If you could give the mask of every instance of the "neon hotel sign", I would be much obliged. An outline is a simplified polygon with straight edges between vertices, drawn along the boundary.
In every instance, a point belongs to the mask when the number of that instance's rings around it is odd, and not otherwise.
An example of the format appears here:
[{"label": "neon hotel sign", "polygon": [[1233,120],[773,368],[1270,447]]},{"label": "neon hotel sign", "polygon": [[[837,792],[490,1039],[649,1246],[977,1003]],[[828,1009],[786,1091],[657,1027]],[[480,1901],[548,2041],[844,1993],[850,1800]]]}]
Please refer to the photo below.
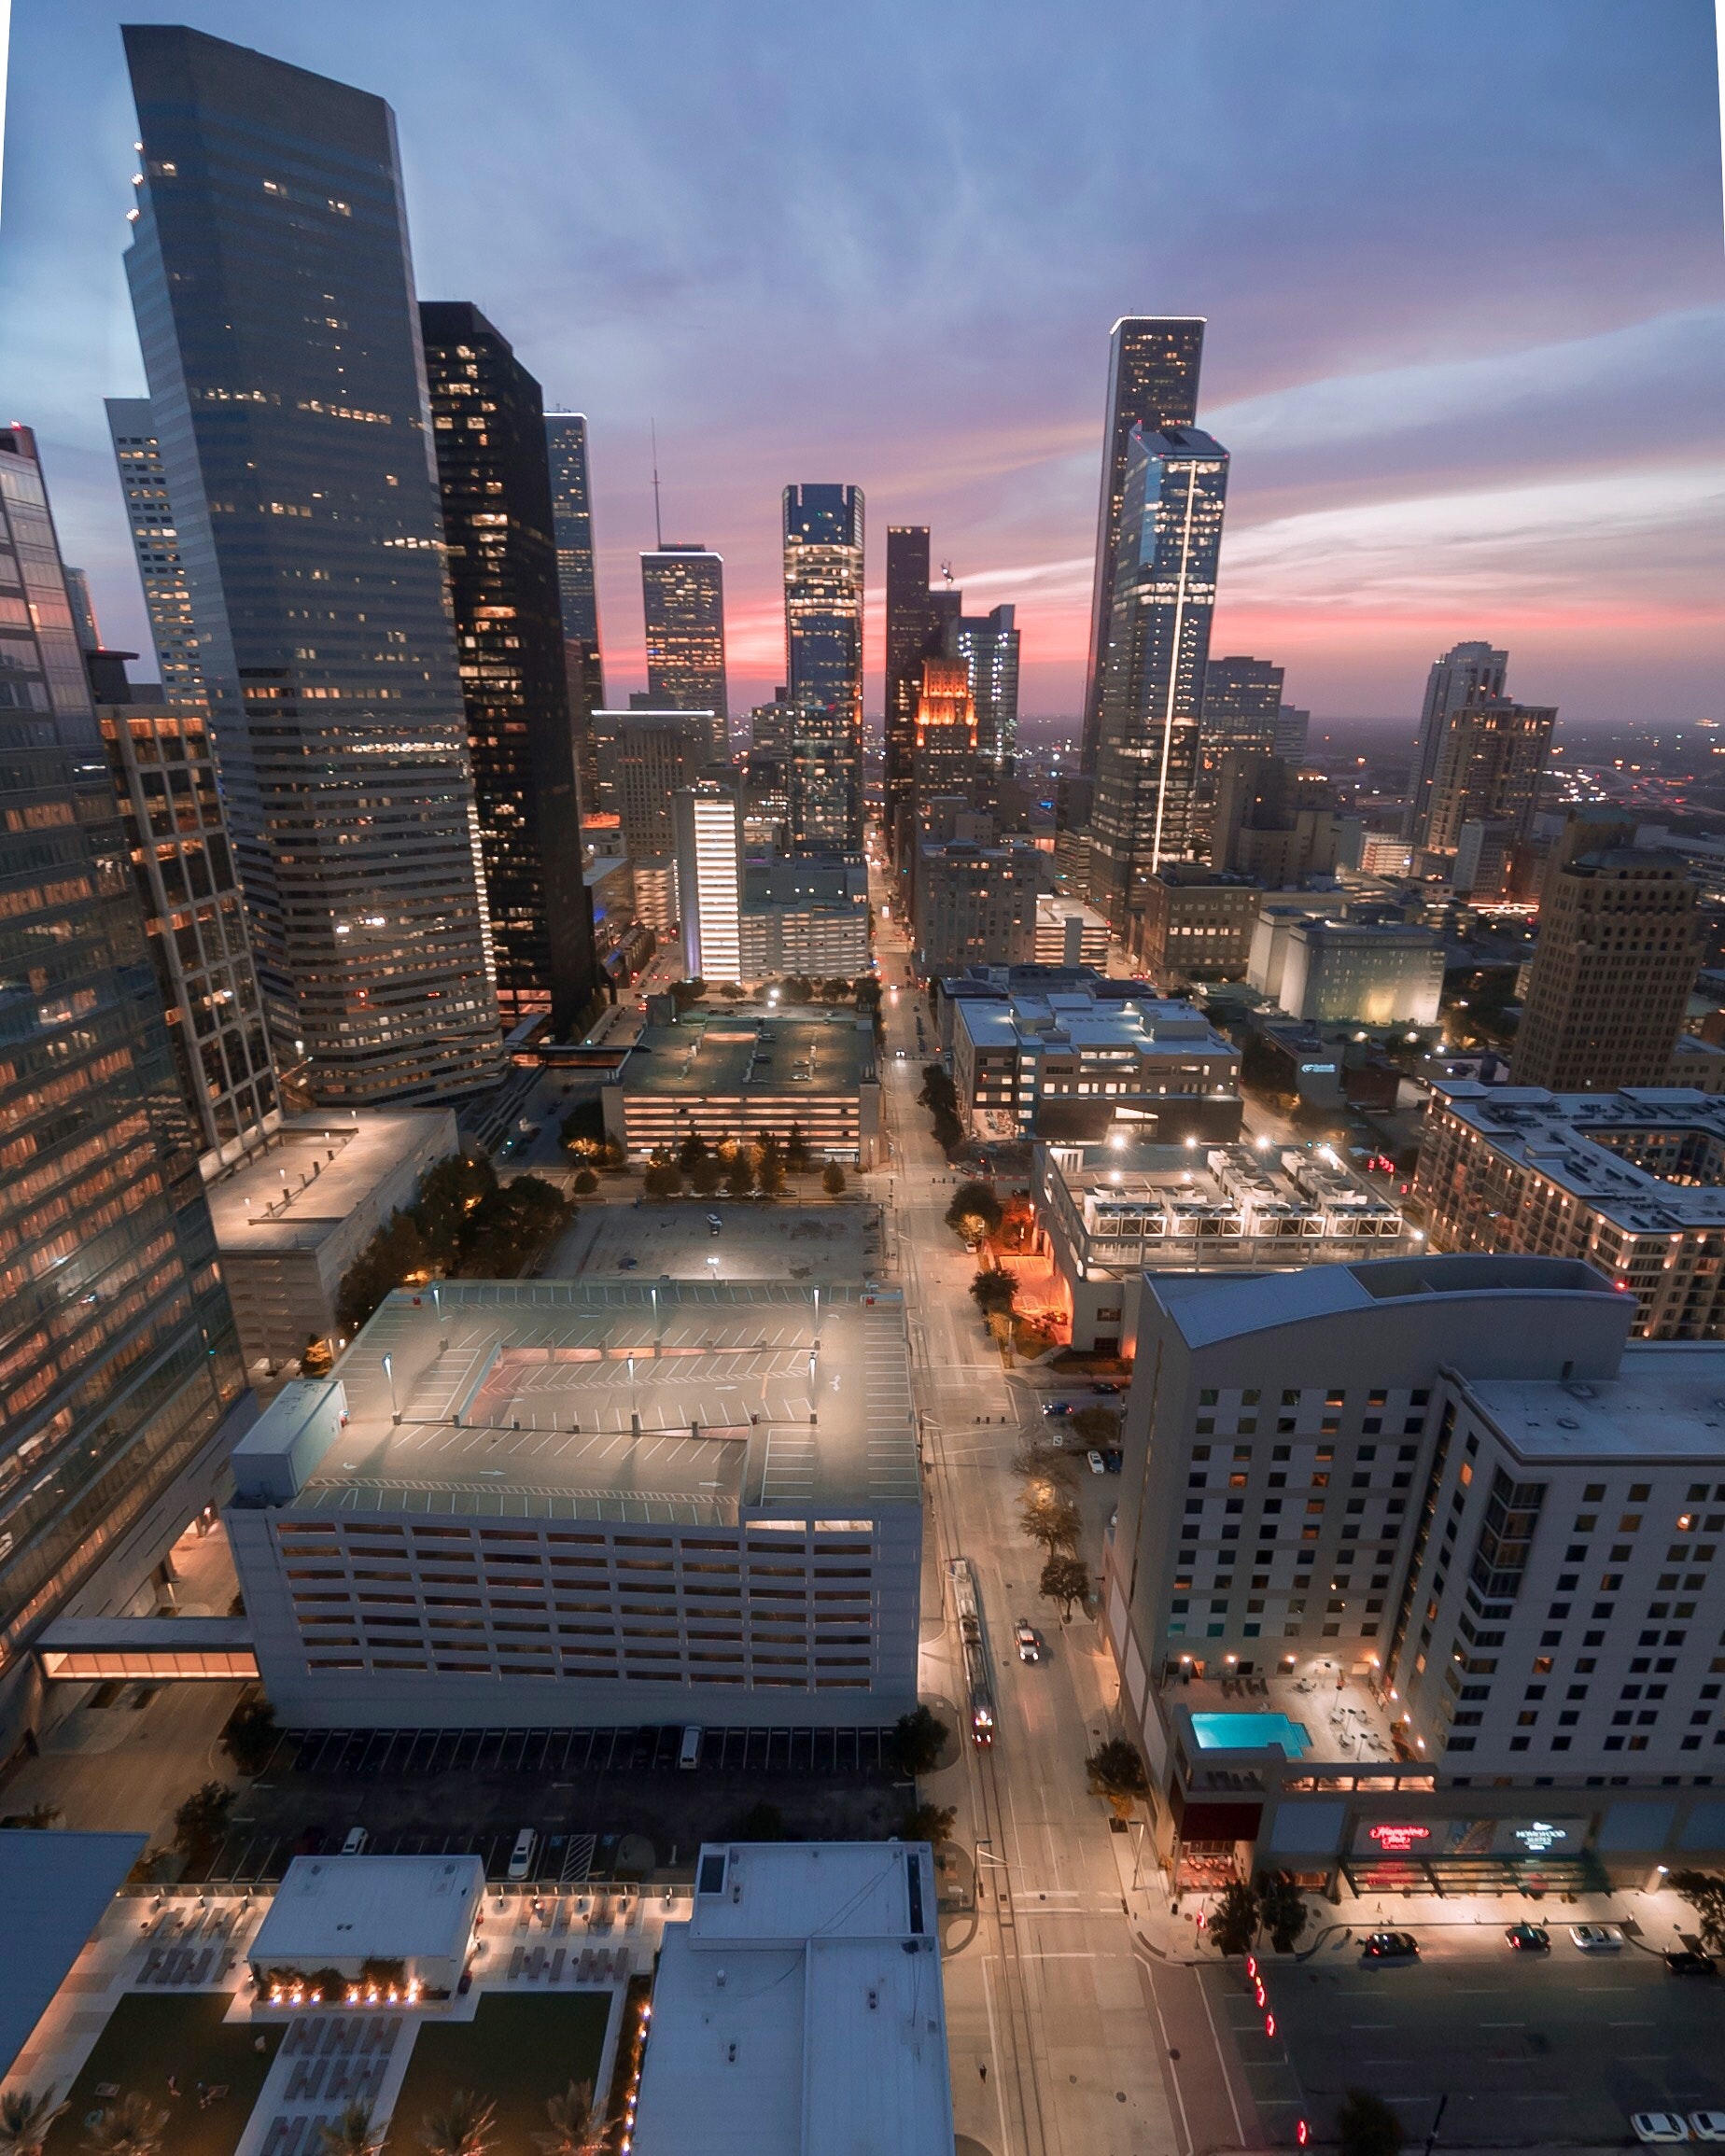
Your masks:
[{"label": "neon hotel sign", "polygon": [[1431,1830],[1428,1826],[1415,1823],[1385,1822],[1372,1825],[1367,1830],[1369,1839],[1385,1854],[1407,1855],[1430,1839]]}]

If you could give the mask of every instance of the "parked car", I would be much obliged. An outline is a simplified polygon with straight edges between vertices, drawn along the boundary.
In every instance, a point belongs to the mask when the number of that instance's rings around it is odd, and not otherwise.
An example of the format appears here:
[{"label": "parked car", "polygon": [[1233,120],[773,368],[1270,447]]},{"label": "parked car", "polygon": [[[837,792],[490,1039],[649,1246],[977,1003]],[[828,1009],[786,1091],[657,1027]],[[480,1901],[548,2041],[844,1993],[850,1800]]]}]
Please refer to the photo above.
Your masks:
[{"label": "parked car", "polygon": [[1687,1949],[1666,1951],[1662,1958],[1670,1973],[1683,1977],[1715,1977],[1717,1973],[1716,1964],[1707,1955]]},{"label": "parked car", "polygon": [[1025,1620],[1019,1619],[1015,1623],[1014,1635],[1019,1660],[1025,1663],[1038,1663],[1042,1658],[1042,1640],[1036,1630]]},{"label": "parked car", "polygon": [[1550,1933],[1543,1925],[1526,1922],[1520,1922],[1507,1927],[1505,1937],[1513,1950],[1528,1953],[1549,1953],[1550,1944]]},{"label": "parked car", "polygon": [[1687,2142],[1690,2137],[1687,2121],[1681,2114],[1660,2111],[1633,2113],[1630,2122],[1637,2140],[1644,2143],[1663,2144]]},{"label": "parked car", "polygon": [[1071,1417],[1074,1411],[1071,1401],[1058,1400],[1045,1401],[1042,1410],[1045,1417],[1053,1418]]},{"label": "parked car", "polygon": [[1087,1451],[1087,1460],[1090,1472],[1096,1476],[1101,1476],[1107,1472],[1101,1452],[1094,1448]]},{"label": "parked car", "polygon": [[1123,1451],[1119,1449],[1104,1449],[1102,1456],[1105,1471],[1110,1474],[1119,1475],[1123,1470]]},{"label": "parked car", "polygon": [[1418,1942],[1412,1934],[1400,1931],[1381,1931],[1368,1934],[1362,1943],[1362,1957],[1367,1960],[1417,1959],[1419,1955]]},{"label": "parked car", "polygon": [[524,1881],[529,1877],[539,1841],[537,1831],[529,1827],[522,1827],[517,1834],[507,1867],[507,1878],[512,1882]]},{"label": "parked car", "polygon": [[1715,2143],[1725,2142],[1725,2113],[1718,2110],[1703,2110],[1689,2114],[1688,2119],[1691,2139]]},{"label": "parked car", "polygon": [[356,1826],[347,1832],[343,1843],[341,1854],[349,1857],[363,1855],[369,1843],[369,1832],[363,1826]]},{"label": "parked car", "polygon": [[1582,1925],[1569,1926],[1569,1935],[1573,1942],[1580,1951],[1593,1953],[1616,1953],[1623,1946],[1623,1935],[1618,1927],[1611,1925]]}]

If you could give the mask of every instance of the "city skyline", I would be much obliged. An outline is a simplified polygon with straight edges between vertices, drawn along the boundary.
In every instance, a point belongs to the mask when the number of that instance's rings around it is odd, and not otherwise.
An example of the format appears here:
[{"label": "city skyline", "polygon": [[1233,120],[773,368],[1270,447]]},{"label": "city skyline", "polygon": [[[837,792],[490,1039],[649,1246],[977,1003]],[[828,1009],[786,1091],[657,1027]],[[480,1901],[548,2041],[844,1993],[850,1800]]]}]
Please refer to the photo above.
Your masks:
[{"label": "city skyline", "polygon": [[[1104,21],[1086,33],[1059,86],[1111,144],[1106,180],[1055,144],[1057,112],[1016,153],[1013,115],[1034,85],[1029,54],[1003,53],[995,120],[969,114],[941,159],[964,162],[962,206],[927,208],[929,173],[903,180],[874,153],[840,147],[820,193],[844,243],[827,253],[783,188],[781,161],[746,159],[703,201],[713,161],[694,92],[727,55],[707,33],[675,51],[647,25],[594,25],[579,61],[607,100],[607,150],[645,156],[652,99],[689,119],[671,160],[652,129],[653,189],[527,186],[576,57],[523,0],[460,70],[392,36],[387,21],[342,21],[342,76],[398,109],[421,296],[473,295],[559,401],[591,416],[601,609],[621,692],[645,680],[634,586],[652,530],[649,420],[657,413],[666,517],[726,555],[733,700],[745,708],[777,682],[776,497],[799,473],[862,486],[881,523],[930,523],[976,609],[1018,607],[1027,716],[1077,715],[1081,699],[1109,327],[1132,311],[1206,315],[1207,385],[1199,420],[1235,451],[1237,476],[1216,629],[1220,649],[1264,651],[1287,666],[1289,698],[1327,717],[1415,713],[1431,653],[1470,635],[1518,650],[1527,686],[1578,721],[1710,716],[1720,627],[1706,537],[1725,471],[1716,358],[1723,310],[1710,17],[1697,0],[1640,33],[1610,10],[1449,11],[1444,21],[1384,26],[1338,4],[1325,36],[1296,42],[1274,22],[1186,23],[1175,57],[1243,184],[1218,201],[1199,121],[1184,122],[1153,174],[1164,215],[1147,234],[1123,213],[1145,180],[1103,62]],[[100,399],[142,386],[118,268],[131,150],[116,11],[91,1],[19,17],[1,286],[0,373],[39,429],[72,554],[90,568],[99,613],[128,646],[143,633],[122,511],[102,439]],[[891,44],[869,27],[800,26],[776,64],[842,81],[860,119],[904,89],[869,53]],[[1528,122],[1483,175],[1456,175],[1435,116],[1481,67]],[[316,0],[283,21],[241,0],[205,26],[302,65],[327,64],[335,16]],[[518,103],[465,200],[435,160],[456,96]],[[945,278],[938,329],[906,366],[884,364],[888,320]],[[1275,116],[1323,57],[1333,124],[1303,133]],[[879,710],[884,546],[868,562],[866,708]],[[769,279],[792,325],[827,315],[818,373],[759,301]],[[1404,91],[1393,133],[1377,92],[1392,74]],[[1590,593],[1609,564],[1616,604],[1602,614]],[[1459,293],[1493,290],[1485,317]]]}]

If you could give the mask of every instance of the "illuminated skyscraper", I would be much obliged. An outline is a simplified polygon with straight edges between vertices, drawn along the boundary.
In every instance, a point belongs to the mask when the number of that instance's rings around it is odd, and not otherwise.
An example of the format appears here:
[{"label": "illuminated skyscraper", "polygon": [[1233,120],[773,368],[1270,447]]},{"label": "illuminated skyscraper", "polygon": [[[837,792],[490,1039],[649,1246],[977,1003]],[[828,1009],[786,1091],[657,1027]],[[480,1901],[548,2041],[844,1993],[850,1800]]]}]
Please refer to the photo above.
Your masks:
[{"label": "illuminated skyscraper", "polygon": [[922,663],[919,690],[914,750],[914,798],[919,803],[933,796],[966,792],[973,785],[977,774],[978,723],[967,666],[961,658],[929,658]]},{"label": "illuminated skyscraper", "polygon": [[170,701],[203,700],[191,603],[163,461],[148,399],[108,399],[105,407],[163,693]]},{"label": "illuminated skyscraper", "polygon": [[1199,733],[1196,813],[1192,835],[1197,851],[1206,851],[1210,840],[1221,761],[1230,750],[1259,758],[1274,757],[1284,670],[1271,663],[1241,655],[1211,660],[1206,666]]},{"label": "illuminated skyscraper", "polygon": [[740,913],[743,866],[741,813],[736,793],[728,788],[705,781],[673,795],[679,910],[685,975],[690,979],[735,982],[741,978]]},{"label": "illuminated skyscraper", "polygon": [[991,770],[1002,771],[1010,763],[1016,741],[1018,693],[1019,633],[1015,624],[1015,607],[1009,604],[998,607],[985,616],[957,615],[946,624],[943,642],[945,655],[964,665],[975,717],[977,755]]},{"label": "illuminated skyscraper", "polygon": [[915,785],[914,752],[918,704],[923,661],[943,652],[945,629],[961,613],[961,595],[949,587],[930,588],[930,528],[923,526],[889,526],[887,534],[884,712],[885,761],[885,825],[890,835],[895,830],[899,809],[909,799]]},{"label": "illuminated skyscraper", "polygon": [[1117,320],[1112,332],[1095,566],[1092,619],[1085,695],[1081,764],[1086,774],[1096,771],[1103,693],[1103,679],[1113,620],[1115,575],[1131,437],[1138,427],[1149,431],[1191,427],[1196,419],[1204,323],[1200,317],[1128,317]]},{"label": "illuminated skyscraper", "polygon": [[1164,862],[1190,852],[1198,742],[1227,477],[1227,454],[1208,435],[1193,427],[1134,430],[1126,483],[1098,754],[1088,894],[1117,935],[1126,935],[1148,878]]},{"label": "illuminated skyscraper", "polygon": [[655,708],[712,712],[711,755],[716,762],[728,756],[728,716],[723,614],[722,557],[699,544],[667,544],[641,555],[649,703]]},{"label": "illuminated skyscraper", "polygon": [[554,524],[570,707],[576,729],[578,763],[583,805],[590,809],[598,798],[591,715],[606,707],[596,589],[586,416],[574,413],[551,413],[544,417],[551,469]]},{"label": "illuminated skyscraper", "polygon": [[1461,642],[1431,664],[1409,782],[1409,804],[1402,834],[1417,845],[1423,844],[1431,811],[1431,793],[1451,713],[1471,698],[1500,697],[1505,693],[1508,655],[1481,641]]},{"label": "illuminated skyscraper", "polygon": [[124,32],[144,148],[128,273],[265,1006],[282,1063],[305,1059],[316,1096],[344,1105],[449,1098],[491,1085],[502,1070],[492,958],[392,116],[382,100],[188,28],[131,25]]},{"label": "illuminated skyscraper", "polygon": [[0,1127],[7,1131],[7,1171],[0,1181],[0,1742],[9,1753],[41,1699],[27,1644],[86,1587],[99,1610],[124,1607],[193,1515],[209,1500],[235,1426],[223,1421],[245,1394],[241,1358],[198,1166],[199,1136],[176,1075],[32,435],[16,426],[0,430],[0,738],[6,743],[7,816],[0,830],[0,944],[6,981],[6,1055],[0,1058]]},{"label": "illuminated skyscraper", "polygon": [[1435,852],[1453,853],[1467,822],[1503,823],[1510,847],[1529,837],[1557,716],[1556,707],[1530,707],[1505,696],[1469,697],[1450,712],[1439,740],[1423,826],[1415,835],[1414,844]]},{"label": "illuminated skyscraper", "polygon": [[536,1015],[549,1015],[554,1034],[566,1034],[592,1001],[596,986],[590,900],[582,875],[574,739],[568,703],[540,386],[482,313],[465,301],[420,303],[436,455],[502,1022],[508,1028]]},{"label": "illuminated skyscraper", "polygon": [[863,750],[862,694],[864,503],[860,488],[832,484],[789,485],[782,496],[788,691],[792,706],[792,844],[798,850],[859,852],[863,843]]}]

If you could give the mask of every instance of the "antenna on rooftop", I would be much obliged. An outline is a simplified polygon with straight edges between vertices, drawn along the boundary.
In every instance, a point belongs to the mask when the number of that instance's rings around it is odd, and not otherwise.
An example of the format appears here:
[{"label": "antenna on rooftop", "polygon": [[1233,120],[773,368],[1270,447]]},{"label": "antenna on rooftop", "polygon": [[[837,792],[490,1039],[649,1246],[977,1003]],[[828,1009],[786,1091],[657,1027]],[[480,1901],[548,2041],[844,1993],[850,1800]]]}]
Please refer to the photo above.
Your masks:
[{"label": "antenna on rooftop", "polygon": [[941,572],[946,587],[950,591],[954,579],[953,567],[950,560],[945,560],[940,565]]},{"label": "antenna on rooftop", "polygon": [[655,523],[655,551],[663,551],[660,497],[660,484],[656,455],[656,421],[651,420],[652,442],[652,485]]}]

